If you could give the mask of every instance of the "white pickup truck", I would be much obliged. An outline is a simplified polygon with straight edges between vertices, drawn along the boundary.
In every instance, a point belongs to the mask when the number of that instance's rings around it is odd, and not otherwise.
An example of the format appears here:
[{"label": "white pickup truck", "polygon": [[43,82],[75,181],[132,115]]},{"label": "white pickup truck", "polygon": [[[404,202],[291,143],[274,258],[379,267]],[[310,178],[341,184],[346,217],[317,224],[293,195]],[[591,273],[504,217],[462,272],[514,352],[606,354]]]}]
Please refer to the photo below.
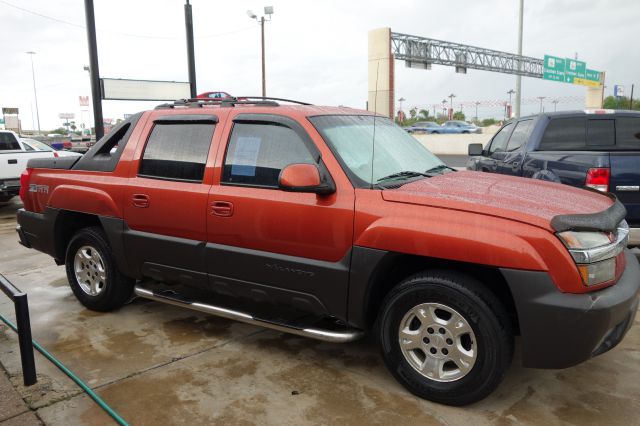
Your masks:
[{"label": "white pickup truck", "polygon": [[20,175],[26,168],[28,161],[33,158],[44,158],[57,157],[58,153],[52,149],[48,150],[35,148],[24,143],[14,132],[2,130],[0,133],[0,202],[6,202],[19,193],[20,185]]}]

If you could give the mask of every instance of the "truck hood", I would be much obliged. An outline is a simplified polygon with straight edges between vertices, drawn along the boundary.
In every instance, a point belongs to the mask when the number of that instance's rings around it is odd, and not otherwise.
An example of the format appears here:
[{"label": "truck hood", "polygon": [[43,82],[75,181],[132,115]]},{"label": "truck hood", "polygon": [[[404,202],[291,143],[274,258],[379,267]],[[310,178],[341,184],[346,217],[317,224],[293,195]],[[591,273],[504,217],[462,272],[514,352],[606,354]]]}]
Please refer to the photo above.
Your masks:
[{"label": "truck hood", "polygon": [[387,189],[381,192],[385,201],[429,206],[473,212],[529,223],[553,231],[550,220],[559,215],[600,213],[610,207],[614,201],[603,194],[545,181],[472,171],[459,171],[445,174],[412,182],[395,189]]}]

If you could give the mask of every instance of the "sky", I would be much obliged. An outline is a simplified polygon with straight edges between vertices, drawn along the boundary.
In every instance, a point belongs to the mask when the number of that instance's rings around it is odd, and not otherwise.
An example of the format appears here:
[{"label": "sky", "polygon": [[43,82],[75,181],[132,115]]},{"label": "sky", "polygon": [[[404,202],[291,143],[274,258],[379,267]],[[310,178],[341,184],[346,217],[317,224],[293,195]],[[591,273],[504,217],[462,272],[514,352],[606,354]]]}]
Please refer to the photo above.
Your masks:
[{"label": "sky", "polygon": [[[272,20],[266,24],[267,95],[326,105],[343,105],[364,109],[367,96],[367,31],[388,26],[392,31],[511,52],[517,51],[518,0],[454,0],[446,1],[416,0],[374,1],[248,0],[192,0],[198,92],[220,90],[239,96],[261,94],[260,26],[246,15],[249,8],[260,15],[264,6],[274,6]],[[89,114],[81,112],[77,96],[90,94],[89,77],[83,66],[89,64],[83,0],[0,0],[0,107],[19,107],[23,130],[37,126],[30,57],[25,52],[33,51],[40,126],[43,130],[62,126],[58,113],[75,113],[77,121],[89,122]],[[640,38],[640,2],[627,0],[525,0],[523,55],[542,58],[546,54],[562,57],[579,57],[591,69],[606,71],[606,96],[612,93],[615,84],[624,86],[628,94],[633,83],[640,83],[640,49],[634,46]],[[181,81],[188,81],[183,0],[94,0],[95,5],[100,77]],[[493,101],[497,104],[508,99],[507,91],[515,88],[515,76],[469,69],[466,75],[455,73],[452,67],[434,65],[431,70],[407,69],[402,61],[395,61],[396,98],[405,97],[404,107],[430,108],[455,93],[454,104]],[[540,111],[539,96],[544,96],[543,108],[552,109],[551,99],[559,99],[557,110],[583,108],[584,87],[523,77],[523,115]],[[159,102],[103,101],[104,117],[114,119],[156,106]],[[502,118],[502,107],[480,107],[477,116]],[[473,108],[465,107],[468,118],[475,115]]]}]

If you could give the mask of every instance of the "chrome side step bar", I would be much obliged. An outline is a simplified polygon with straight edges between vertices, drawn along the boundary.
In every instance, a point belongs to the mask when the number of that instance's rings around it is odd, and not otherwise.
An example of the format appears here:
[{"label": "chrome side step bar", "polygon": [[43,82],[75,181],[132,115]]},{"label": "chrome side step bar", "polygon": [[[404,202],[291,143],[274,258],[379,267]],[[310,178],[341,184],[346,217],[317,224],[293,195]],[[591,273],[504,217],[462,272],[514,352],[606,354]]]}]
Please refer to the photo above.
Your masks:
[{"label": "chrome side step bar", "polygon": [[221,317],[275,330],[329,342],[342,343],[350,342],[363,337],[364,333],[360,330],[333,331],[311,328],[298,328],[257,319],[248,314],[212,305],[195,302],[189,302],[181,301],[177,299],[156,294],[152,291],[143,288],[139,286],[135,286],[134,291],[137,296],[143,298],[194,310]]}]

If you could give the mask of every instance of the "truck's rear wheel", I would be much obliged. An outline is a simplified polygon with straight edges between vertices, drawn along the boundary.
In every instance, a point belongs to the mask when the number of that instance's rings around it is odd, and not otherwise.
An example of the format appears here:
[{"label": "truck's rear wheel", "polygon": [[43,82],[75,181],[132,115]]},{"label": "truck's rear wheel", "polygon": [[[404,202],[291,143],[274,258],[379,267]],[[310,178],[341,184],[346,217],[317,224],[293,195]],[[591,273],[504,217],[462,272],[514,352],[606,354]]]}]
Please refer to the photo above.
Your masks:
[{"label": "truck's rear wheel", "polygon": [[118,270],[109,245],[102,230],[97,227],[90,227],[79,230],[72,238],[67,248],[66,257],[66,272],[72,290],[78,300],[89,309],[99,311],[109,311],[120,307],[131,297],[134,281],[122,275]]},{"label": "truck's rear wheel", "polygon": [[450,405],[465,405],[478,401],[490,394],[502,380],[510,364],[513,350],[513,338],[509,320],[503,307],[493,294],[472,278],[455,272],[442,271],[417,274],[405,280],[392,290],[384,301],[378,323],[382,354],[386,365],[396,379],[415,395],[437,402]]}]

